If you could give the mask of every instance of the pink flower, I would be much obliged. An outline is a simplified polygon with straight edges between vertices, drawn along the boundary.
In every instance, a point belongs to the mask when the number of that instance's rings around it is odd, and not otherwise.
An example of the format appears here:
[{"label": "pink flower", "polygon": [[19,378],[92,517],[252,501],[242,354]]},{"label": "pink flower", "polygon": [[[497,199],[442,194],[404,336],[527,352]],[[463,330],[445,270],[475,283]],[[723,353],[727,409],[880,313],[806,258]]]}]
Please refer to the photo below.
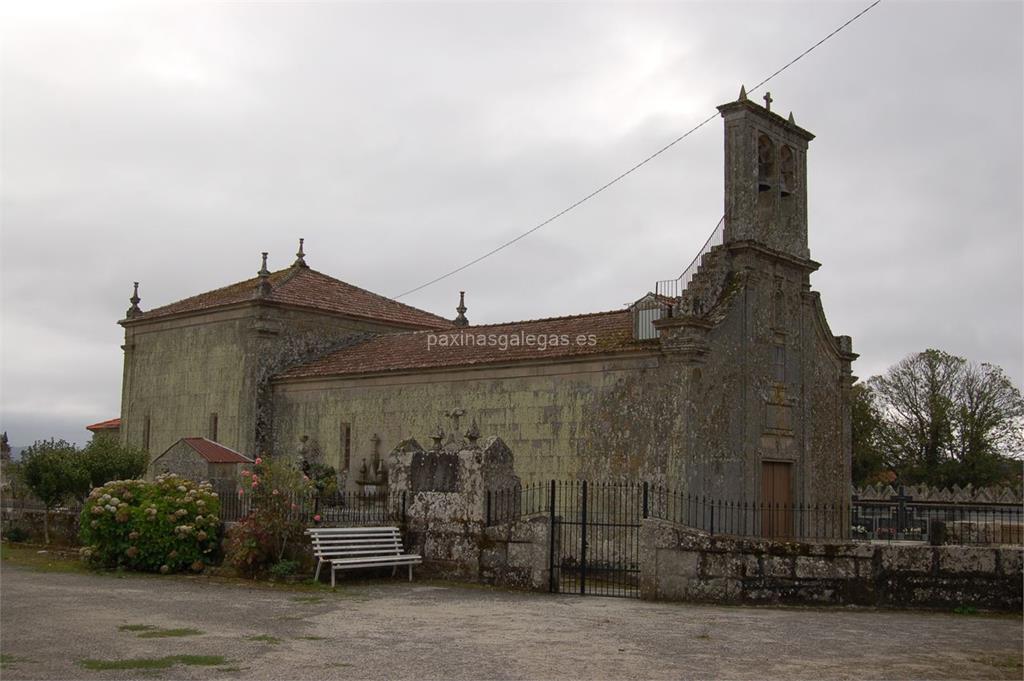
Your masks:
[{"label": "pink flower", "polygon": [[303,478],[303,479],[306,483],[307,482],[311,479],[306,475],[304,473]]},{"label": "pink flower", "polygon": [[252,473],[248,470],[243,470],[241,473],[242,476],[247,477],[251,475]]},{"label": "pink flower", "polygon": [[261,465],[262,463],[262,459],[261,457],[257,457],[255,460],[255,464],[257,465]]},{"label": "pink flower", "polygon": [[320,522],[321,520],[321,516],[318,514],[317,514],[313,516],[313,520],[316,522]]},{"label": "pink flower", "polygon": [[257,481],[253,481],[251,486],[252,488],[256,488],[258,486],[258,482]]},{"label": "pink flower", "polygon": [[238,496],[241,497],[242,497],[244,493],[243,489],[239,488],[238,491]]}]

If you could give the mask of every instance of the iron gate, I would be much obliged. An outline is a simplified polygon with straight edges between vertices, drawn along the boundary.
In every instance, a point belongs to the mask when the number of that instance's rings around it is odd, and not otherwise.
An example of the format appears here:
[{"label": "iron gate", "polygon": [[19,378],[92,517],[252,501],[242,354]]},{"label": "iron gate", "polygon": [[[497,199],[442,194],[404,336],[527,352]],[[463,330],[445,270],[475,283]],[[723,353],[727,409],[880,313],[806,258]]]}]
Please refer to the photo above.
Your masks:
[{"label": "iron gate", "polygon": [[640,483],[590,483],[584,481],[552,482],[549,494],[550,531],[550,592],[639,598],[640,558],[639,545],[641,522],[647,514],[647,485]]}]

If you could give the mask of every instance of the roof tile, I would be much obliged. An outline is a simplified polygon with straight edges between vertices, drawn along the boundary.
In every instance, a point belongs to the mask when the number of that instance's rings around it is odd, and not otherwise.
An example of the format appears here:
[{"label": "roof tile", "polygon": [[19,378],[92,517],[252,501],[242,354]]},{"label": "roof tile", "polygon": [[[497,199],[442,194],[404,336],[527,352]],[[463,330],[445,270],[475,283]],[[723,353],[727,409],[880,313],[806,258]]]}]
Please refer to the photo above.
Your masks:
[{"label": "roof tile", "polygon": [[[320,359],[288,370],[276,377],[282,379],[363,374],[438,368],[451,368],[522,361],[570,358],[607,353],[647,351],[657,347],[657,341],[640,341],[633,338],[630,310],[614,311],[501,324],[472,326],[444,331],[418,331],[379,335],[362,342],[342,348]],[[532,344],[527,340],[531,334],[534,338]]]},{"label": "roof tile", "polygon": [[202,437],[187,437],[181,439],[201,456],[205,460],[210,463],[253,463],[253,460],[221,444]]},{"label": "roof tile", "polygon": [[[433,329],[450,328],[453,322],[442,317],[396,301],[336,279],[310,268],[295,266],[269,274],[271,292],[263,300],[403,325]],[[129,323],[147,321],[172,315],[197,312],[254,300],[258,277],[250,279],[184,299],[170,304],[152,309],[125,321]]]}]

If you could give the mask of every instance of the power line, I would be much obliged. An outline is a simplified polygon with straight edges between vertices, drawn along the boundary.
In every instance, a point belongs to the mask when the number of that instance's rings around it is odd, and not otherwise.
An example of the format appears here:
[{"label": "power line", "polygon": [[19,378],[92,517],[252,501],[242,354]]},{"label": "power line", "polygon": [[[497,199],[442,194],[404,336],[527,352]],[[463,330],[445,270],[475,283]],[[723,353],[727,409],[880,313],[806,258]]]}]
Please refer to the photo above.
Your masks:
[{"label": "power line", "polygon": [[[707,118],[630,168],[582,198],[523,233],[476,258],[458,267],[423,284],[397,295],[393,299],[398,299],[423,289],[450,277],[474,265],[516,243],[573,210],[647,164],[719,116],[717,111]],[[753,93],[844,29],[879,4],[882,0],[875,1],[818,41],[780,68],[751,88],[747,93]]]}]

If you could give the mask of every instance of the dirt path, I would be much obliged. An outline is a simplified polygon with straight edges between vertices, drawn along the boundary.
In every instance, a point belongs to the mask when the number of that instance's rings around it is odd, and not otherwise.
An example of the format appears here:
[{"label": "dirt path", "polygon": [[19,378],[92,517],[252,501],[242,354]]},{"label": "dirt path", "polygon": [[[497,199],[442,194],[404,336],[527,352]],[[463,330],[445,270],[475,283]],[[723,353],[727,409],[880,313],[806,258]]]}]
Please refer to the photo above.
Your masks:
[{"label": "dirt path", "polygon": [[[0,574],[0,652],[4,653],[2,679],[214,678],[303,679],[721,678],[736,679],[916,679],[1021,678],[1022,635],[1020,618],[905,612],[720,607],[545,595],[392,580],[343,585],[336,591],[287,591],[195,580],[40,572],[5,565]],[[168,659],[164,669],[92,670],[82,667],[82,660]],[[176,655],[212,656],[209,667],[181,664]],[[162,636],[173,629],[194,630],[182,636]]]}]

